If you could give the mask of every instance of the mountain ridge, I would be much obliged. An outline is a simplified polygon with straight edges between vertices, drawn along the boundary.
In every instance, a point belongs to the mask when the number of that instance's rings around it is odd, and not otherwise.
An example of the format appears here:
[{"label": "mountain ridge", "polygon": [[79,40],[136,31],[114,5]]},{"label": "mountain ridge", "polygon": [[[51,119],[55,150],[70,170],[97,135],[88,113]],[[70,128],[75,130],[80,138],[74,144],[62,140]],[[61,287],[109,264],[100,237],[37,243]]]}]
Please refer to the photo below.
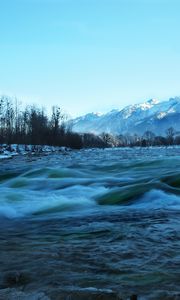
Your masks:
[{"label": "mountain ridge", "polygon": [[137,104],[129,105],[120,110],[119,109],[115,109],[105,114],[89,113],[83,116],[70,120],[69,122],[73,131],[80,133],[89,133],[100,134],[103,132],[109,133],[114,135],[125,134],[143,134],[146,130],[152,131],[158,134],[164,135],[166,130],[170,127],[174,127],[175,131],[180,131],[180,97],[175,97],[165,101],[159,101],[156,99],[151,99],[145,102]]}]

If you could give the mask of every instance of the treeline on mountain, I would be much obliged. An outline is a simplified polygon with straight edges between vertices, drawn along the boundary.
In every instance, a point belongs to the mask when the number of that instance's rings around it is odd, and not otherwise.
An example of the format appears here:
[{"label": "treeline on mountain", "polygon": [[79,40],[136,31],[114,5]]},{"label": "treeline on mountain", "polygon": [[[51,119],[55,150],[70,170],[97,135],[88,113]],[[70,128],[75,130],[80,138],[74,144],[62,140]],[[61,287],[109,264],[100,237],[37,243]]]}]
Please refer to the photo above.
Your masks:
[{"label": "treeline on mountain", "polygon": [[50,116],[48,116],[44,108],[40,108],[34,105],[30,105],[23,108],[21,104],[17,100],[13,100],[9,97],[3,96],[0,99],[0,144],[23,144],[42,145],[63,146],[78,149],[82,148],[82,140],[81,136],[76,133],[72,132],[65,124],[66,119],[65,115],[59,107],[53,106],[52,111]]},{"label": "treeline on mountain", "polygon": [[45,109],[32,105],[24,107],[16,100],[13,100],[5,95],[0,98],[0,144],[3,144],[12,145],[10,144],[39,145],[64,146],[76,149],[85,148],[125,147],[131,147],[138,146],[140,147],[157,146],[180,145],[180,133],[177,133],[172,127],[168,128],[163,136],[156,136],[152,131],[146,131],[142,137],[136,134],[130,135],[129,134],[116,136],[106,133],[102,133],[101,135],[97,135],[90,133],[79,134],[74,132],[67,126],[66,117],[65,115],[59,107],[53,106],[50,116],[46,113]]}]

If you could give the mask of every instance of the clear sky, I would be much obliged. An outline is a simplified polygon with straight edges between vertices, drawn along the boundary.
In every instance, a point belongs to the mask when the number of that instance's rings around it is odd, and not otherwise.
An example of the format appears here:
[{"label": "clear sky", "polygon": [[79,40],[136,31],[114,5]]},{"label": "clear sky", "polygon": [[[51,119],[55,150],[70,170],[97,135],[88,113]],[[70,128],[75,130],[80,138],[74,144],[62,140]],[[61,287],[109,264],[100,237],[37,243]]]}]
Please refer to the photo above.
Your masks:
[{"label": "clear sky", "polygon": [[0,94],[15,96],[27,103],[37,103],[48,107],[55,103],[72,115],[78,115],[93,111],[100,111],[104,112],[116,108],[121,108],[129,104],[142,102],[151,98],[157,98],[161,100],[180,95],[180,0],[175,0],[0,0]]}]

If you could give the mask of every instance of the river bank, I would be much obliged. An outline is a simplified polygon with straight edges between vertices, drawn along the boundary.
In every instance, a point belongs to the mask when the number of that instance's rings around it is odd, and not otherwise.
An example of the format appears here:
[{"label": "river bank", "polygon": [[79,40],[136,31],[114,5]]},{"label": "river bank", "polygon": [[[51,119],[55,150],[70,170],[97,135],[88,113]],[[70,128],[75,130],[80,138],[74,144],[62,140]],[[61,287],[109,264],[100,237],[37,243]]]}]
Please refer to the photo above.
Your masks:
[{"label": "river bank", "polygon": [[[0,147],[0,159],[9,159],[19,155],[30,155],[28,156],[35,155],[46,155],[55,153],[66,154],[71,151],[78,151],[71,148],[66,147],[62,146],[37,145],[31,145],[13,144],[7,145],[9,144],[1,144]],[[165,150],[170,149],[174,149],[176,152],[176,149],[180,149],[180,146],[176,145],[172,145],[170,146],[158,146],[138,147],[120,147],[100,148],[84,148],[77,150],[80,151],[101,151],[105,149],[108,150],[119,150],[123,151],[138,150],[143,152],[143,148],[146,154],[147,150],[154,149],[163,149]]]},{"label": "river bank", "polygon": [[45,145],[28,145],[14,144],[6,145],[8,144],[3,144],[1,145],[0,146],[0,159],[9,159],[15,157],[13,156],[24,155],[46,155],[52,153],[62,153],[64,154],[73,149],[66,147],[53,146]]}]

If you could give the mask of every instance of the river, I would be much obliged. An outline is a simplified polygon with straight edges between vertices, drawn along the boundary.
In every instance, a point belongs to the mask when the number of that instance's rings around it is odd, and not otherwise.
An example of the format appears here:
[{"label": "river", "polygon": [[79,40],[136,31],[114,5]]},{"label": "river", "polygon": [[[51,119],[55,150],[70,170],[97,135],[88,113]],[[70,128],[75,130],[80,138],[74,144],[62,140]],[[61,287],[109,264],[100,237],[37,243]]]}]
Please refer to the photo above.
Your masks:
[{"label": "river", "polygon": [[[5,290],[10,300],[11,291],[22,291],[22,295],[41,292],[48,299],[128,299],[132,295],[138,295],[138,299],[180,299],[180,147],[170,148],[147,148],[97,149],[74,151],[63,154],[54,154],[39,156],[21,156],[8,160],[0,160],[0,167],[0,285],[1,291]],[[31,299],[26,297],[21,299]]]}]

